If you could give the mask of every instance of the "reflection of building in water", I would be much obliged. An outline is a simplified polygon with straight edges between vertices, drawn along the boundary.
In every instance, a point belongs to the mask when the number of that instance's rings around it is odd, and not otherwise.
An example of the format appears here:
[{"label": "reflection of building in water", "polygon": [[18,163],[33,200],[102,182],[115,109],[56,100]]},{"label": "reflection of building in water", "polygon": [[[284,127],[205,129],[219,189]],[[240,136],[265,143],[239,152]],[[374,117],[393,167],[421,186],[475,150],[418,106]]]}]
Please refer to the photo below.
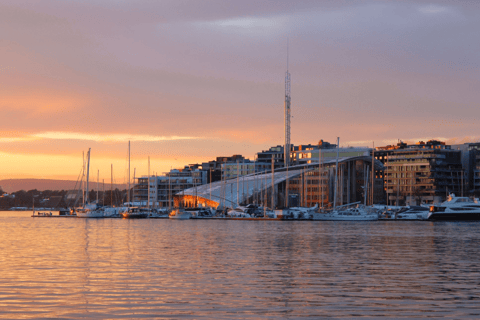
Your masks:
[{"label": "reflection of building in water", "polygon": [[[269,207],[285,207],[287,194],[289,206],[311,206],[318,204],[325,206],[332,205],[334,196],[336,159],[326,157],[319,164],[319,153],[317,149],[317,153],[311,152],[307,163],[274,170],[274,175],[272,172],[252,174],[224,181],[217,182],[188,189],[175,195],[177,206],[183,198],[188,206],[196,204],[216,207],[220,205],[230,207],[239,204],[264,204]],[[370,179],[371,158],[368,154],[368,150],[362,150],[362,154],[367,153],[367,155],[345,156],[340,152],[338,176],[337,201],[338,205],[364,200],[364,189],[371,193],[371,183],[366,183],[366,179]],[[375,161],[375,192],[378,196],[377,201],[383,197],[383,167],[380,162]],[[350,153],[351,149],[342,149]]]}]

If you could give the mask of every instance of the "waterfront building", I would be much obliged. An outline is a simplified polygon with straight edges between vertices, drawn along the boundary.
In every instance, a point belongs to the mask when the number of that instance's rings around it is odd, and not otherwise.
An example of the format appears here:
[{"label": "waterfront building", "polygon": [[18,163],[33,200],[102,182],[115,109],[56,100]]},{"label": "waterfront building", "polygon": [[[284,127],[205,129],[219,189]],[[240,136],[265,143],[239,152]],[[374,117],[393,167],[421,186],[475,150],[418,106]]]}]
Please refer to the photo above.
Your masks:
[{"label": "waterfront building", "polygon": [[465,194],[472,195],[476,197],[480,197],[480,142],[476,142],[474,143],[467,143],[456,145],[452,145],[452,149],[459,150],[462,152],[462,167],[464,171],[464,176]]},{"label": "waterfront building", "polygon": [[[287,168],[277,168],[273,175],[269,167],[266,172],[257,172],[240,177],[212,183],[195,188],[188,189],[175,195],[175,203],[179,203],[184,199],[191,204],[195,198],[195,203],[205,206],[222,207],[234,207],[249,204],[263,205],[273,208],[281,208],[287,206],[313,206],[317,204],[324,207],[332,207],[334,199],[336,158],[326,159],[322,164],[312,162]],[[371,169],[372,158],[369,154],[360,156],[346,157],[339,158],[339,164],[337,188],[337,205],[355,202],[370,202],[365,195],[365,191],[370,192],[371,186],[368,173]],[[381,201],[383,195],[383,167],[381,161],[375,161],[375,172],[380,172],[376,179],[374,187]]]},{"label": "waterfront building", "polygon": [[180,193],[184,190],[190,188],[194,188],[207,183],[208,172],[195,167],[196,166],[186,166],[182,169],[174,169],[162,176],[150,176],[152,177],[144,176],[138,178],[138,182],[135,187],[134,201],[141,204],[142,206],[146,206],[149,198],[148,195],[148,184],[150,184],[150,206],[162,208],[173,207],[173,196],[178,193]]},{"label": "waterfront building", "polygon": [[[321,139],[317,145],[301,145],[293,147],[292,156],[292,164],[296,165],[312,163],[318,163],[324,160],[329,160],[337,158],[337,147],[335,144],[331,144],[322,140]],[[365,147],[342,147],[338,148],[338,158],[352,157],[363,156],[367,156],[371,154],[371,148]]]},{"label": "waterfront building", "polygon": [[435,203],[444,201],[449,193],[461,194],[462,188],[462,171],[461,152],[458,150],[454,150],[443,142],[431,140],[426,143],[422,142],[412,145],[401,142],[393,146],[380,147],[375,150],[375,158],[383,163],[385,167],[384,182],[388,205],[418,205],[422,203]]},{"label": "waterfront building", "polygon": [[234,155],[229,157],[221,156],[223,157],[217,157],[216,160],[205,162],[201,164],[201,169],[208,172],[207,183],[218,181],[220,181],[225,174],[222,166],[225,164],[235,164],[238,162],[249,161],[241,155]]},{"label": "waterfront building", "polygon": [[271,163],[263,162],[258,162],[247,159],[236,162],[227,162],[222,164],[222,176],[226,179],[232,179],[237,177],[260,172],[264,172],[271,169]]},{"label": "waterfront building", "polygon": [[[278,145],[277,146],[269,148],[268,150],[264,150],[261,152],[257,153],[257,162],[262,163],[270,164],[270,168],[271,166],[272,159],[273,157],[274,164],[274,168],[280,168],[284,166],[284,146]],[[292,150],[293,149],[293,145],[291,145]]]},{"label": "waterfront building", "polygon": [[[249,162],[250,160],[246,159],[241,155],[235,155],[228,157],[224,156],[218,157],[214,160],[200,164],[191,164],[181,169],[174,169],[161,176],[143,176],[138,178],[138,182],[135,187],[134,201],[146,206],[149,198],[150,200],[150,206],[163,208],[174,206],[173,198],[175,194],[180,193],[185,189],[198,187],[198,186],[221,180],[222,176],[225,172],[222,173],[222,166],[227,164],[236,166],[238,162]],[[194,205],[194,201],[185,196],[185,202],[188,202],[188,205]],[[245,171],[250,170],[249,167],[245,167]],[[148,190],[150,190],[150,198],[148,195]]]}]

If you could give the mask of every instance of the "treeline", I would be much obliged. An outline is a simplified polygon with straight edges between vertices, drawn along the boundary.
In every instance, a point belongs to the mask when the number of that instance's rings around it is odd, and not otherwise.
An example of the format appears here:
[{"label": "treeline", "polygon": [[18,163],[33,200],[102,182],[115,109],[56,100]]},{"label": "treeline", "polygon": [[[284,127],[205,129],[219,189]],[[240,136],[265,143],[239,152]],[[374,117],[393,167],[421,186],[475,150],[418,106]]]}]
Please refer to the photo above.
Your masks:
[{"label": "treeline", "polygon": [[[82,192],[77,193],[69,191],[63,190],[58,191],[54,190],[49,190],[39,191],[35,189],[27,191],[23,190],[8,194],[5,194],[0,186],[0,210],[5,210],[14,207],[25,207],[32,208],[33,204],[37,208],[43,207],[46,208],[65,208],[75,206],[81,206],[83,201],[82,196]],[[109,206],[113,205],[118,206],[127,200],[127,191],[117,189],[110,191],[99,191],[97,196],[97,191],[92,189],[88,194],[90,202],[97,202],[101,205]]]}]

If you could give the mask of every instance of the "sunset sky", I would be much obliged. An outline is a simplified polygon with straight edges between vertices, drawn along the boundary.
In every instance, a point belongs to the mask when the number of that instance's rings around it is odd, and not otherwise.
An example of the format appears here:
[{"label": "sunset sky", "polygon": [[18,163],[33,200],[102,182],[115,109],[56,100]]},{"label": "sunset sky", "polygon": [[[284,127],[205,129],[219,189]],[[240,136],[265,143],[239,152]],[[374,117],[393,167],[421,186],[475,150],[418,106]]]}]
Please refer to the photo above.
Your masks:
[{"label": "sunset sky", "polygon": [[436,138],[453,144],[479,140],[480,100],[480,1],[294,1],[160,0],[156,1],[76,0],[2,0],[0,4],[0,179],[19,178],[76,179],[82,167],[82,152],[92,148],[91,172],[100,171],[100,178],[110,182],[110,164],[113,164],[116,183],[123,183],[126,176],[128,140],[132,141],[132,168],[137,168],[137,175],[147,175],[147,157],[151,157],[152,173],[161,174],[171,168],[237,154],[252,158],[255,153],[284,142],[283,116],[284,86],[288,37],[289,47],[289,69],[292,80],[292,144],[316,143],[321,139],[334,143],[338,135],[342,146],[379,146],[396,143],[398,139],[410,142]]}]

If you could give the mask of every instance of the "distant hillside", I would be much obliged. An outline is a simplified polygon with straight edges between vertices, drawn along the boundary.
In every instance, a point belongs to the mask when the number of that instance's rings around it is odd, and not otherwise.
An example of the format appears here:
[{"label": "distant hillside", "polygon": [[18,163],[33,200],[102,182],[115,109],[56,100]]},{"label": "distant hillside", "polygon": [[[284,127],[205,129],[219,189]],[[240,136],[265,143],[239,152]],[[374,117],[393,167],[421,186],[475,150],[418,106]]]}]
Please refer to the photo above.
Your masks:
[{"label": "distant hillside", "polygon": [[[36,189],[40,191],[49,190],[70,190],[75,188],[76,181],[63,180],[41,179],[7,179],[5,180],[0,180],[0,186],[4,191],[9,193],[14,192],[21,190],[25,190],[26,191]],[[112,188],[126,189],[125,185],[121,184],[114,184]],[[97,188],[96,182],[90,182],[89,190]],[[105,183],[105,190],[110,190],[110,184]],[[100,189],[104,188],[100,184]]]}]

